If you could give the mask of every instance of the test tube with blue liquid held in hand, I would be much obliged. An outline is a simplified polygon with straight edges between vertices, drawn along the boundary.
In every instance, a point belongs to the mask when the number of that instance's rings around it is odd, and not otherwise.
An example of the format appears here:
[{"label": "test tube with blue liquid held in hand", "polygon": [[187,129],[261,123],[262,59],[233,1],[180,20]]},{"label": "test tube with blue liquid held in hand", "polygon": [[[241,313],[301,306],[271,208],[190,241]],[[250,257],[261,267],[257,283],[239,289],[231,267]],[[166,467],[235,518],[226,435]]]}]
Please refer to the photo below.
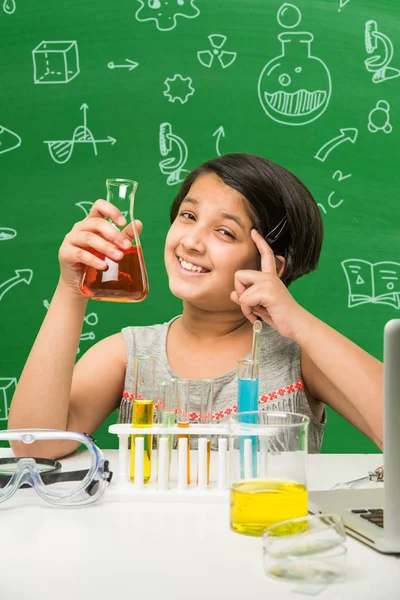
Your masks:
[{"label": "test tube with blue liquid held in hand", "polygon": [[[248,360],[240,360],[238,363],[238,413],[245,413],[251,411],[258,411],[259,371],[259,366],[258,361]],[[252,454],[252,473],[255,478],[257,471],[257,439],[253,437],[246,438],[251,440]],[[240,456],[241,474],[244,478],[245,462],[245,452],[244,448],[247,439],[243,436],[240,440]],[[253,417],[254,413],[250,413],[242,416],[241,421],[245,423],[254,423]]]},{"label": "test tube with blue liquid held in hand", "polygon": [[[152,427],[154,416],[154,398],[155,376],[155,370],[156,358],[149,356],[139,356],[135,357],[134,368],[134,398],[132,404],[132,427]],[[152,440],[153,435],[142,435],[131,435],[130,480],[136,483],[135,474],[135,442],[137,437],[144,437],[144,454],[143,477],[144,483],[149,483],[151,472]]]}]

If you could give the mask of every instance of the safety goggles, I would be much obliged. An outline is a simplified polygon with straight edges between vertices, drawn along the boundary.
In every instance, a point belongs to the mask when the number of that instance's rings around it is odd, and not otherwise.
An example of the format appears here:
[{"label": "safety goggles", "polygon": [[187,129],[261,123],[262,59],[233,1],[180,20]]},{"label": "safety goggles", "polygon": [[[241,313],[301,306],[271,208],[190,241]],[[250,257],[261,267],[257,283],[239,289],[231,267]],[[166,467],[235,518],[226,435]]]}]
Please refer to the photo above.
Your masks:
[{"label": "safety goggles", "polygon": [[[0,430],[0,442],[18,442],[29,445],[35,442],[40,443],[40,453],[45,457],[41,458],[29,457],[26,450],[23,457],[9,457],[9,451],[0,451],[0,502],[4,502],[13,496],[19,488],[33,487],[39,496],[51,504],[70,507],[84,505],[92,503],[99,499],[104,493],[107,483],[111,481],[112,473],[109,469],[109,463],[89,435],[75,432],[44,429]],[[68,470],[58,461],[46,458],[46,445],[49,449],[49,455],[51,455],[50,447],[57,441],[76,441],[81,445],[77,454],[78,465],[86,468],[78,470]],[[74,460],[68,458],[66,468],[69,461]]]}]

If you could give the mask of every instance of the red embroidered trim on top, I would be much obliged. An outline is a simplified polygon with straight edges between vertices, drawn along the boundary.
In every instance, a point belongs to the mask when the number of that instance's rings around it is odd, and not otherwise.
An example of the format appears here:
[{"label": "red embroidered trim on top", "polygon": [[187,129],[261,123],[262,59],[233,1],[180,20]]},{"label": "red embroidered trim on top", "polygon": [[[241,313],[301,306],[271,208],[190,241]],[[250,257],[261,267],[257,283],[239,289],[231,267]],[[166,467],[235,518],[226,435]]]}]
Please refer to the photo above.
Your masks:
[{"label": "red embroidered trim on top", "polygon": [[[288,394],[304,388],[304,383],[301,376],[298,381],[294,383],[278,389],[266,395],[259,396],[258,404],[261,405],[273,400],[280,398]],[[225,417],[233,413],[236,413],[238,408],[236,404],[222,411],[217,412],[212,415],[212,421],[218,421]],[[122,397],[125,399],[132,401],[135,396],[124,390]],[[193,411],[190,415],[191,421],[199,421],[200,415]],[[157,403],[155,403],[155,408],[157,408]]]}]

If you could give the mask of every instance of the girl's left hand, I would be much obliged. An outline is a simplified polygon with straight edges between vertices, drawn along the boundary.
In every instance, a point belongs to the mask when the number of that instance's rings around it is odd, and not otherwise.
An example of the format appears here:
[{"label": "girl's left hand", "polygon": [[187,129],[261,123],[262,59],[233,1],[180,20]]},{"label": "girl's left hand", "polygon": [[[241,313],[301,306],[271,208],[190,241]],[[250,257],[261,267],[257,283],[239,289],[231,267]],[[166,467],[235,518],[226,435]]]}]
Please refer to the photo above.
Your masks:
[{"label": "girl's left hand", "polygon": [[240,270],[235,273],[235,290],[231,294],[231,299],[240,306],[244,315],[252,323],[259,317],[285,337],[296,339],[296,333],[300,328],[301,322],[308,313],[294,299],[280,279],[277,273],[277,260],[271,248],[261,235],[255,229],[251,229],[251,236],[261,254],[261,271],[249,270]]}]

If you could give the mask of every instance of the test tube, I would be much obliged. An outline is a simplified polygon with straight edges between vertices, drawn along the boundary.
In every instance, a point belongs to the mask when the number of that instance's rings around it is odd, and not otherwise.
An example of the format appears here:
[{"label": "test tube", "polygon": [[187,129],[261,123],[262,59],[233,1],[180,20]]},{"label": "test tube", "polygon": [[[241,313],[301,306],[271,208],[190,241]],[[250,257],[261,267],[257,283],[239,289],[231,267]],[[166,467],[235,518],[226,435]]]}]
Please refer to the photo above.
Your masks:
[{"label": "test tube", "polygon": [[[176,411],[175,400],[175,385],[173,380],[164,380],[159,383],[158,388],[158,408],[159,424],[164,427],[173,426],[175,422]],[[166,438],[168,439],[168,481],[169,477],[171,460],[173,441],[173,434],[167,435],[160,435],[158,440]]]},{"label": "test tube", "polygon": [[[179,428],[185,429],[189,428],[189,417],[190,395],[190,381],[185,379],[176,379],[176,386],[177,408],[177,424]],[[187,484],[190,484],[190,436],[187,434],[178,434],[178,452],[179,450],[179,440],[187,438]]]},{"label": "test tube", "polygon": [[[238,363],[238,413],[252,411],[258,411],[259,368],[259,361],[251,360],[240,360]],[[254,436],[247,439],[252,439],[252,466],[253,476],[256,477],[257,471],[257,440]],[[245,438],[241,435],[240,442],[240,453],[241,475],[244,479],[245,459],[244,444]],[[242,422],[258,422],[248,414],[241,419]]]},{"label": "test tube", "polygon": [[[155,376],[155,370],[156,358],[149,356],[140,356],[135,357],[134,368],[134,398],[132,402],[132,425],[135,427],[151,427],[153,423],[154,413],[154,398]],[[144,437],[144,458],[143,479],[145,484],[149,482],[151,476],[152,436],[151,434],[141,436],[136,434],[131,436],[130,478],[133,483],[135,480],[135,441],[137,437]]]},{"label": "test tube", "polygon": [[[212,422],[213,401],[214,391],[214,380],[210,379],[203,379],[201,382],[200,414],[200,424],[211,424]],[[201,436],[206,438],[207,458],[207,485],[210,485],[210,472],[211,450],[211,436]],[[201,458],[199,453],[199,455],[199,461]]]}]

